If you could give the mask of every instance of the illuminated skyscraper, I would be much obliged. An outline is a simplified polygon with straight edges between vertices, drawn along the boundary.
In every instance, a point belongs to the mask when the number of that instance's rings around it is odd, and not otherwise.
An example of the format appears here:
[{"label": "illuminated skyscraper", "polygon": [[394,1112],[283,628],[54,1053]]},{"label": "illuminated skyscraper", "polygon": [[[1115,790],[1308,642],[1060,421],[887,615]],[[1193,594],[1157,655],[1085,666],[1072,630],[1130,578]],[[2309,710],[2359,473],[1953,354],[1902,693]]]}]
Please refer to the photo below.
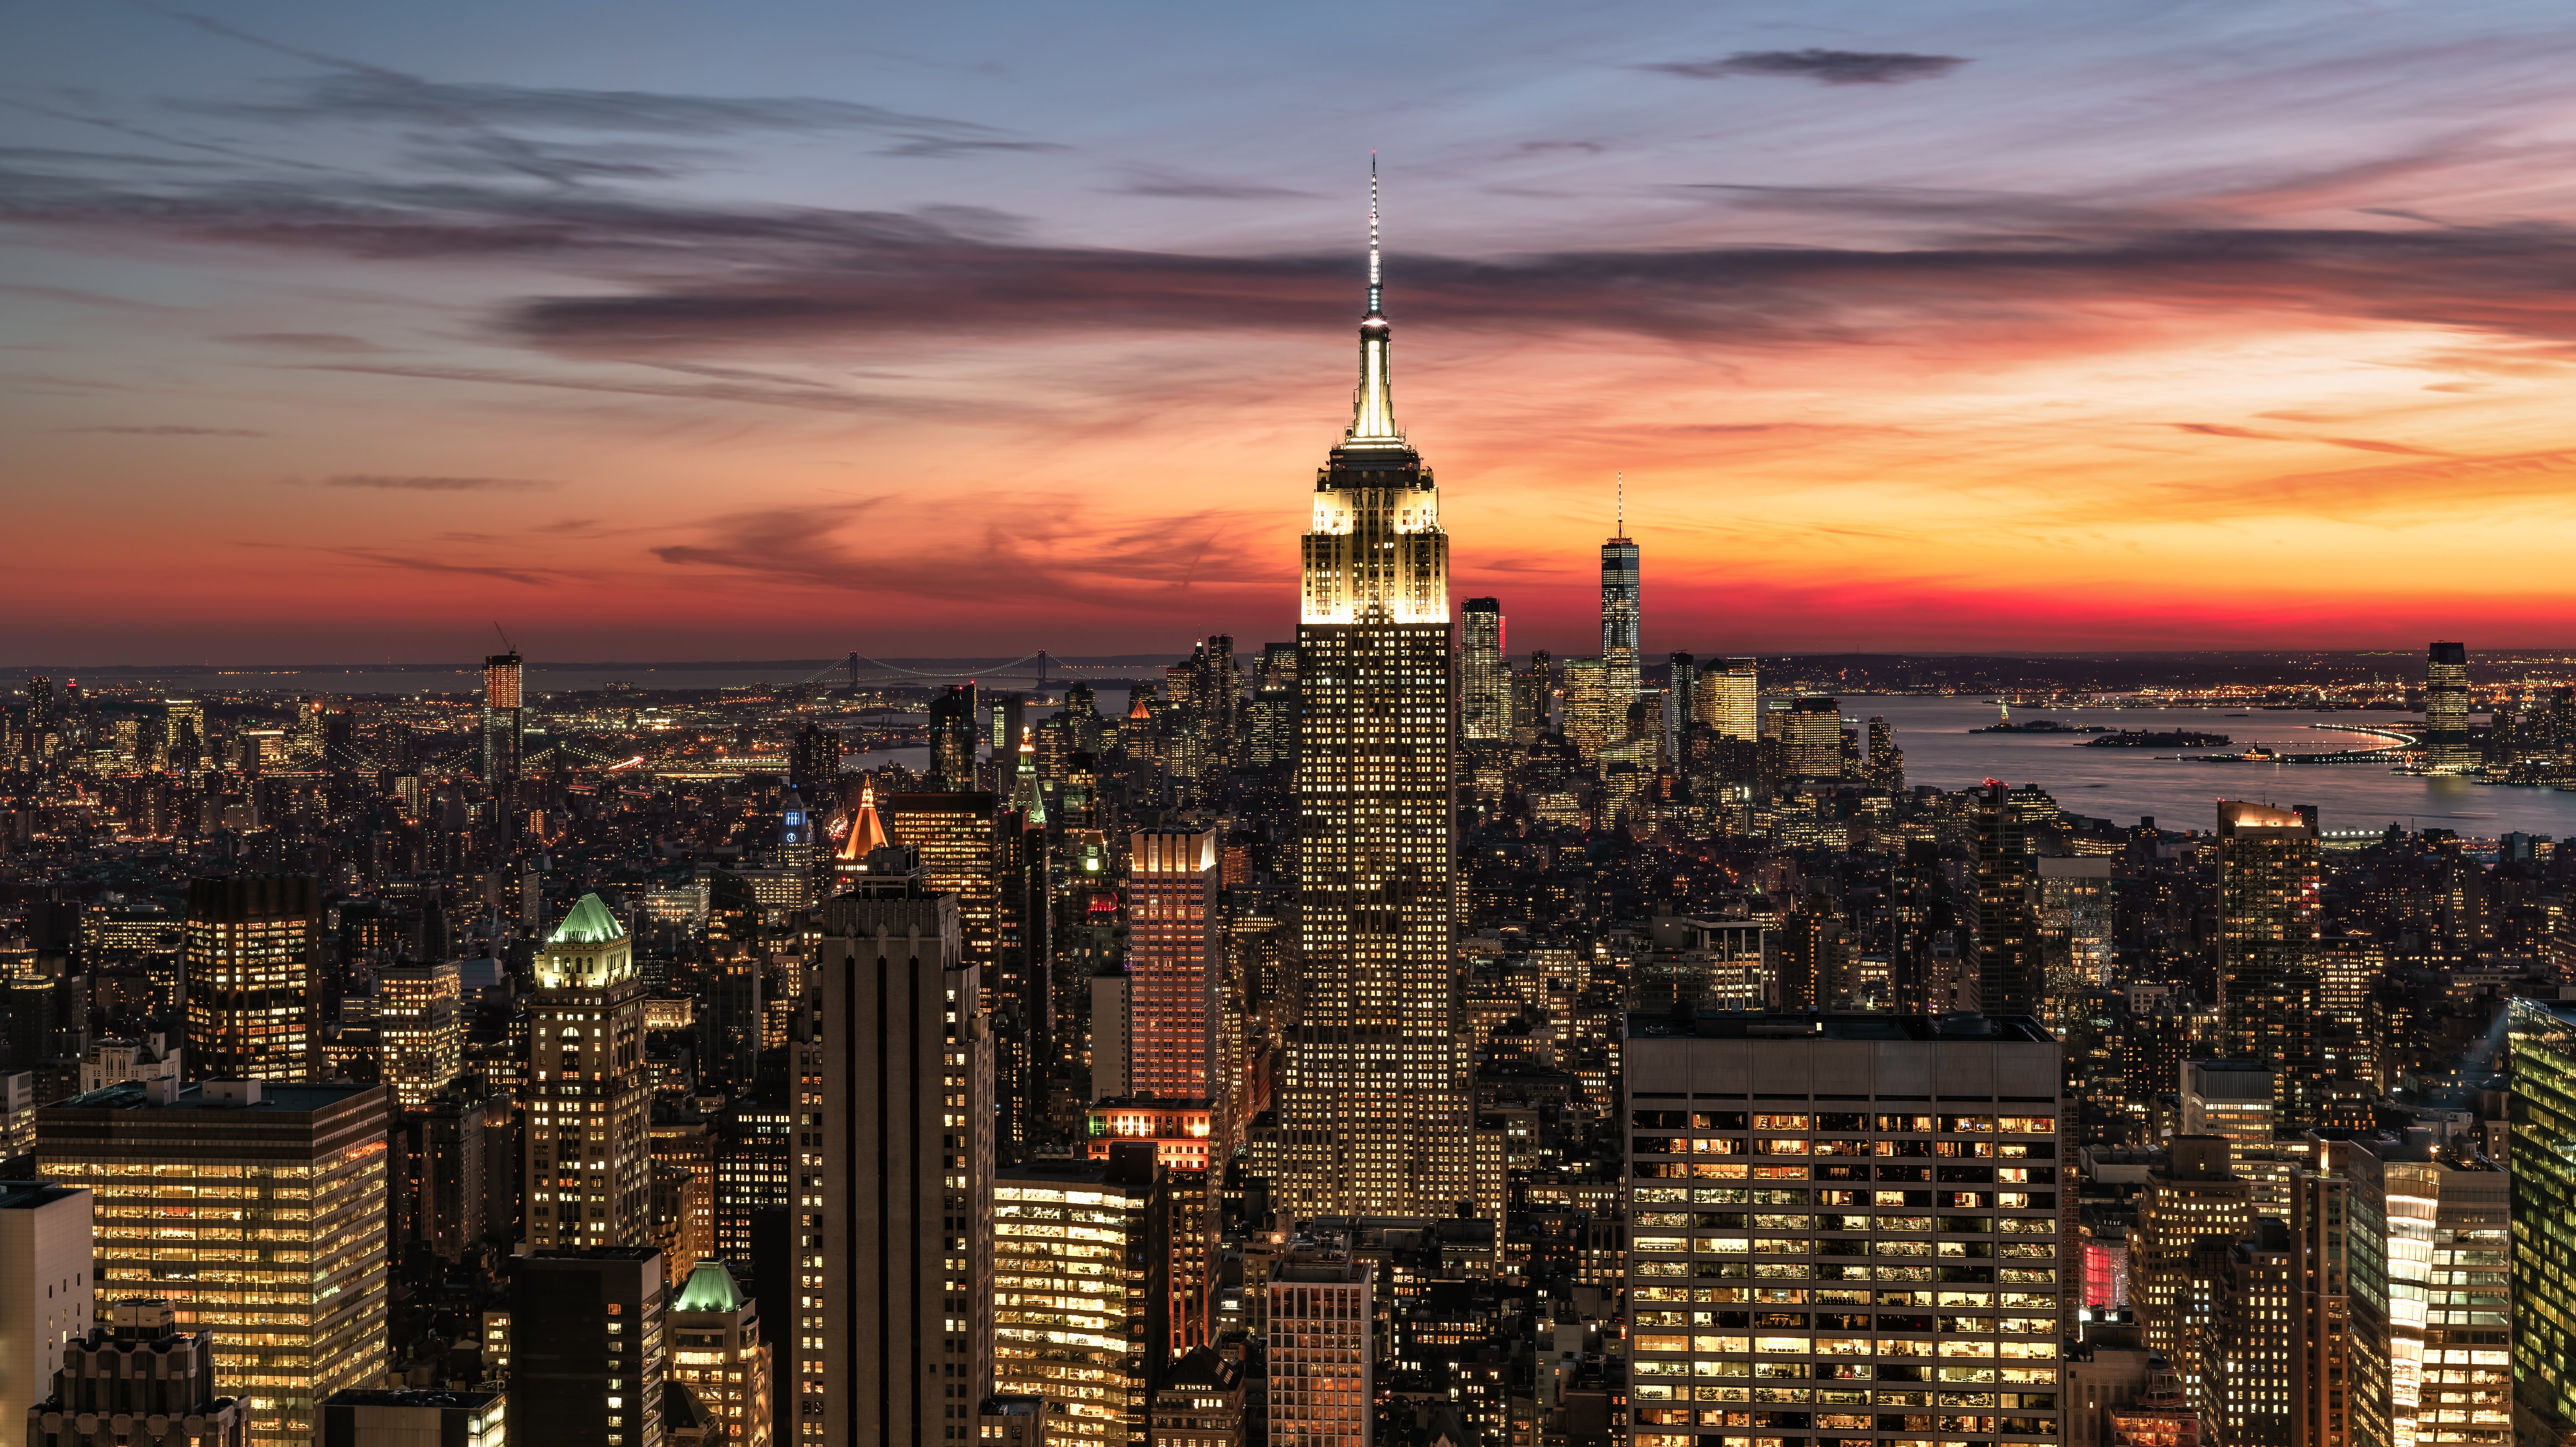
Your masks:
[{"label": "illuminated skyscraper", "polygon": [[516,779],[520,772],[524,714],[522,700],[523,670],[521,656],[515,651],[485,658],[481,758],[483,776],[488,785]]},{"label": "illuminated skyscraper", "polygon": [[790,1050],[797,1112],[790,1221],[794,1288],[775,1314],[793,1319],[776,1333],[790,1362],[792,1416],[776,1425],[782,1442],[879,1447],[967,1441],[974,1437],[974,1404],[990,1389],[994,1310],[992,1267],[994,1136],[993,1055],[987,1014],[977,1007],[980,969],[964,951],[956,900],[927,886],[922,870],[861,876],[825,907],[808,1021]]},{"label": "illuminated skyscraper", "polygon": [[2322,1003],[2322,948],[2319,942],[2320,843],[2313,811],[2284,809],[2225,799],[2217,804],[2221,944],[2220,993],[2227,1052],[2234,1058],[2260,1063],[2274,1069],[2278,1123],[2295,1127],[2313,1125],[2322,1084],[2316,1062],[2315,1018]]},{"label": "illuminated skyscraper", "polygon": [[670,1337],[669,1379],[689,1389],[709,1425],[708,1447],[768,1447],[773,1440],[770,1381],[773,1353],[764,1339],[756,1304],[745,1296],[732,1273],[720,1259],[698,1260],[667,1312],[665,1325]]},{"label": "illuminated skyscraper", "polygon": [[1751,741],[1759,737],[1759,693],[1756,660],[1735,656],[1699,672],[1694,683],[1694,722],[1709,724],[1722,737]]},{"label": "illuminated skyscraper", "polygon": [[1511,736],[1511,707],[1504,620],[1497,598],[1468,599],[1462,607],[1463,632],[1461,662],[1461,735],[1470,742],[1499,742]]},{"label": "illuminated skyscraper", "polygon": [[2518,999],[2508,1005],[2512,1063],[2511,1216],[2516,1225],[2512,1240],[2511,1294],[2521,1305],[2521,1323],[2514,1335],[2516,1410],[2526,1440],[2564,1442],[2576,1437],[2576,1243],[2564,1226],[2576,1217],[2576,1004]]},{"label": "illuminated skyscraper", "polygon": [[650,1161],[646,1114],[650,1083],[644,1061],[643,981],[634,966],[627,934],[595,893],[577,902],[535,956],[536,987],[530,1007],[524,1161],[526,1240],[535,1248],[621,1247],[641,1245],[651,1239]]},{"label": "illuminated skyscraper", "polygon": [[[2400,1136],[2382,1132],[2337,1143],[2333,1148],[2350,1181],[2350,1344],[2353,1442],[2359,1447],[2429,1447],[2433,1444],[2498,1447],[2514,1442],[2509,1178],[2486,1157],[2434,1145],[2430,1131],[2417,1127]],[[2534,1229],[2565,1226],[2558,1220]]]},{"label": "illuminated skyscraper", "polygon": [[197,879],[191,884],[185,936],[187,1059],[192,1074],[213,1079],[307,1080],[320,1072],[319,993],[315,976],[320,919],[317,883],[308,876]]},{"label": "illuminated skyscraper", "polygon": [[1388,321],[1382,313],[1374,178],[1367,311],[1360,325],[1360,375],[1350,427],[1316,477],[1312,531],[1304,538],[1298,674],[1303,697],[1297,781],[1299,820],[1298,1003],[1280,1100],[1281,1202],[1301,1214],[1449,1214],[1469,1195],[1471,1118],[1453,942],[1452,636],[1447,589],[1447,538],[1439,527],[1436,482],[1392,418]]},{"label": "illuminated skyscraper", "polygon": [[2461,642],[2436,642],[2429,644],[2424,700],[2426,727],[2424,765],[2430,771],[2456,772],[2474,761],[2468,735],[2469,691],[2465,647]]},{"label": "illuminated skyscraper", "polygon": [[1613,720],[1623,718],[1639,687],[1641,612],[1640,549],[1626,534],[1624,523],[1624,477],[1619,484],[1616,533],[1601,546],[1601,654],[1609,713]]},{"label": "illuminated skyscraper", "polygon": [[2038,1015],[2045,991],[2038,935],[2036,858],[2029,851],[2023,823],[2005,784],[1988,779],[1976,815],[1975,979],[1979,1009],[1988,1014]]},{"label": "illuminated skyscraper", "polygon": [[1217,830],[1198,833],[1139,832],[1131,837],[1129,896],[1131,923],[1127,981],[1131,990],[1129,1052],[1132,1091],[1175,1100],[1213,1098],[1223,1091],[1217,1073],[1219,1016],[1223,970],[1217,903]]},{"label": "illuminated skyscraper", "polygon": [[387,1103],[384,1088],[233,1080],[176,1088],[174,1082],[126,1082],[46,1107],[38,1115],[36,1155],[44,1179],[89,1190],[95,1202],[95,1292],[108,1299],[166,1297],[184,1326],[212,1331],[219,1388],[240,1395],[252,1447],[306,1447],[320,1436],[319,1400],[343,1388],[379,1384],[386,1367]]},{"label": "illuminated skyscraper", "polygon": [[420,1112],[459,1072],[462,1040],[460,969],[455,961],[393,965],[379,970],[376,983],[375,1022],[381,1056],[381,1077],[393,1094],[397,1111]]},{"label": "illuminated skyscraper", "polygon": [[976,686],[972,683],[946,686],[932,701],[929,710],[929,787],[941,792],[962,792],[975,790],[978,731],[976,724]]},{"label": "illuminated skyscraper", "polygon": [[1840,779],[1844,772],[1844,747],[1839,701],[1831,696],[1815,695],[1797,697],[1784,719],[1783,749],[1789,774],[1802,778]]}]

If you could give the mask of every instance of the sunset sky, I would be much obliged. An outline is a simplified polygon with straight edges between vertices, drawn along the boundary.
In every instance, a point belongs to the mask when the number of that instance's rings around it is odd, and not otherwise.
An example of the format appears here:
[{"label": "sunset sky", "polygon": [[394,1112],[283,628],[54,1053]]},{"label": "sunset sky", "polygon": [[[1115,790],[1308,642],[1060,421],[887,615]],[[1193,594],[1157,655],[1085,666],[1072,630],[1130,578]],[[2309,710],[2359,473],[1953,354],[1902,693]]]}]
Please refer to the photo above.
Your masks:
[{"label": "sunset sky", "polygon": [[1500,596],[1515,649],[1595,645],[1595,566],[1619,470],[1645,558],[1645,646],[1722,652],[2576,643],[2576,349],[2576,25],[2548,3],[1668,3],[1230,6],[463,0],[431,6],[24,0],[0,10],[0,468],[9,503],[0,664],[434,661],[486,652],[494,619],[539,660],[1146,652],[1290,636],[1305,492],[1350,409],[1370,151],[1383,166],[1397,417],[1440,476],[1457,596]]}]

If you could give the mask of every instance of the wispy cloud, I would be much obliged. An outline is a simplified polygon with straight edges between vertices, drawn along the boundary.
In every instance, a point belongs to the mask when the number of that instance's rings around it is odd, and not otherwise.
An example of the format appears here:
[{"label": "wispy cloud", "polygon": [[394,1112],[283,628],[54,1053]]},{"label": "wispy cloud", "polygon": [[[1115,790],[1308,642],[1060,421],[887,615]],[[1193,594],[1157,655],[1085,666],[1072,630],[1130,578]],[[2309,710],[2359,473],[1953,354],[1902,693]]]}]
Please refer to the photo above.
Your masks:
[{"label": "wispy cloud", "polygon": [[1164,167],[1136,166],[1125,168],[1126,181],[1112,190],[1120,194],[1179,199],[1232,200],[1300,199],[1312,196],[1311,192],[1250,181],[1205,176]]},{"label": "wispy cloud", "polygon": [[99,425],[56,429],[68,433],[171,437],[263,437],[271,434],[257,430],[177,424],[153,425]]},{"label": "wispy cloud", "polygon": [[528,492],[554,490],[564,485],[557,481],[496,477],[416,475],[344,474],[324,478],[322,486],[339,488],[448,493],[461,492]]},{"label": "wispy cloud", "polygon": [[482,577],[528,586],[551,586],[582,575],[563,570],[453,561],[362,547],[338,547],[322,551],[373,566],[426,573]]},{"label": "wispy cloud", "polygon": [[1722,79],[1735,76],[1785,77],[1811,80],[1828,85],[1893,84],[1946,76],[1969,61],[1964,57],[1896,52],[1873,52],[1810,48],[1786,51],[1741,51],[1713,60],[1642,64],[1638,69],[1698,79]]}]

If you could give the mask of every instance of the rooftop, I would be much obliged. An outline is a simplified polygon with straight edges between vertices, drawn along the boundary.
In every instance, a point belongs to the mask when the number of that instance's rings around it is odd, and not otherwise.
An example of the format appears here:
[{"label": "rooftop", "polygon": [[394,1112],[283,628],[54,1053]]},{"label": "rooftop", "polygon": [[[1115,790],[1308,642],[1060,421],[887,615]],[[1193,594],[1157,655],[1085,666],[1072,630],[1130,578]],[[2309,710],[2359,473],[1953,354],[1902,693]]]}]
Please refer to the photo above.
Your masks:
[{"label": "rooftop", "polygon": [[596,893],[586,893],[548,937],[547,943],[593,944],[613,941],[625,937],[625,931]]},{"label": "rooftop", "polygon": [[48,1181],[34,1180],[0,1180],[0,1209],[34,1209],[82,1193],[83,1188],[67,1187]]},{"label": "rooftop", "polygon": [[1985,1040],[1997,1042],[2054,1042],[2056,1038],[2028,1016],[1949,1015],[1934,1017],[1920,1015],[1726,1012],[1701,1014],[1690,1020],[1663,1013],[1633,1013],[1628,1016],[1628,1038],[1761,1039],[1765,1038],[1876,1041]]},{"label": "rooftop", "polygon": [[408,1389],[370,1389],[348,1388],[336,1392],[326,1399],[324,1405],[428,1408],[477,1410],[500,1400],[505,1394],[499,1391]]},{"label": "rooftop", "polygon": [[71,1097],[43,1109],[49,1112],[77,1110],[155,1110],[264,1113],[273,1114],[320,1114],[337,1108],[357,1097],[384,1090],[378,1085],[340,1085],[269,1081],[260,1082],[259,1099],[247,1102],[208,1095],[208,1087],[229,1082],[203,1082],[183,1086],[168,1103],[154,1104],[146,1082],[128,1081]]}]

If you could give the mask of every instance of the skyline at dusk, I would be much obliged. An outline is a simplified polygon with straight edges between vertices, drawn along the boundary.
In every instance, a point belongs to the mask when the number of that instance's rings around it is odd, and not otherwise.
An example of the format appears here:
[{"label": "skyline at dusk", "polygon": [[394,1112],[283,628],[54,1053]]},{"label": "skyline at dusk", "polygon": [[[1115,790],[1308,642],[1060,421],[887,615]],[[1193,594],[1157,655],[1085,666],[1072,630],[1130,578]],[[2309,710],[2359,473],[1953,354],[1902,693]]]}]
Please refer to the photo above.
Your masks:
[{"label": "skyline at dusk", "polygon": [[1313,9],[1216,17],[1170,7],[862,13],[804,4],[462,6],[412,16],[287,3],[185,9],[41,3],[0,18],[0,272],[17,545],[0,599],[14,621],[4,665],[443,660],[488,652],[495,618],[537,659],[1162,653],[1206,634],[1287,638],[1314,463],[1349,418],[1371,151],[1382,168],[1397,421],[1438,471],[1452,595],[1500,598],[1512,649],[1586,650],[1617,473],[1643,560],[1643,651],[2022,650],[2552,645],[2576,614],[2546,545],[2576,462],[2566,276],[2576,111],[2558,93],[2576,36],[2536,4],[2380,11],[2341,5],[1900,6]]}]

